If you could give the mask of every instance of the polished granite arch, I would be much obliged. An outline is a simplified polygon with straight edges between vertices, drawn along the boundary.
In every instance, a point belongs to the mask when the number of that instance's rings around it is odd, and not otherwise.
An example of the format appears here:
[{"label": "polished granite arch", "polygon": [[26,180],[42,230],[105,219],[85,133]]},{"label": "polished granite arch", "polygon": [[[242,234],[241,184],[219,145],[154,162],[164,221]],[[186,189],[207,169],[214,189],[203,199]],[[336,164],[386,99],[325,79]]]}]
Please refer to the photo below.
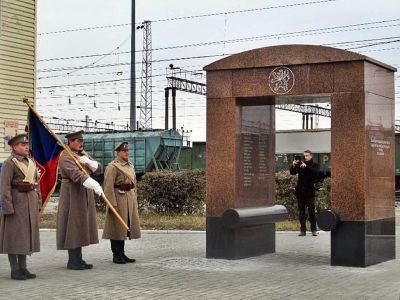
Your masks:
[{"label": "polished granite arch", "polygon": [[360,54],[329,47],[309,45],[283,45],[250,50],[221,59],[204,67],[207,72],[207,173],[206,195],[207,209],[207,257],[241,258],[275,251],[274,224],[265,224],[257,227],[228,230],[221,225],[222,214],[229,208],[266,207],[275,205],[274,163],[275,143],[275,104],[290,103],[330,102],[332,113],[331,125],[332,157],[332,209],[340,216],[341,222],[331,233],[331,265],[366,266],[395,258],[394,187],[394,78],[395,68]]}]

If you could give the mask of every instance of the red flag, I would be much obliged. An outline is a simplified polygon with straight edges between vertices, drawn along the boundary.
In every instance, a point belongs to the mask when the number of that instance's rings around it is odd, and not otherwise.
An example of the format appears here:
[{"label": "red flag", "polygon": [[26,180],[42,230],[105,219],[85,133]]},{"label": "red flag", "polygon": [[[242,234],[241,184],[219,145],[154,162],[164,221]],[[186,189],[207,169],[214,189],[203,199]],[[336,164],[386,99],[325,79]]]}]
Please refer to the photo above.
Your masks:
[{"label": "red flag", "polygon": [[38,172],[39,182],[42,198],[42,212],[54,190],[57,182],[58,165],[60,154],[63,149],[57,142],[57,141],[46,128],[41,121],[31,109],[29,109],[28,116],[29,129],[28,132],[32,155],[35,161]]}]

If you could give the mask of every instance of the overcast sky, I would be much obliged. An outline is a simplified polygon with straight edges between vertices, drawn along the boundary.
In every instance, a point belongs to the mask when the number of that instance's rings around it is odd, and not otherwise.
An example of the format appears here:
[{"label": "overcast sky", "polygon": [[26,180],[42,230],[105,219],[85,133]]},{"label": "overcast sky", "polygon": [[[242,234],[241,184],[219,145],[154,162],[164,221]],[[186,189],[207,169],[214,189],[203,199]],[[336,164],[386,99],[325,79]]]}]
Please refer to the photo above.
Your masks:
[{"label": "overcast sky", "polygon": [[[353,50],[399,68],[400,61],[400,0],[371,1],[357,0],[318,1],[314,0],[263,1],[259,0],[246,1],[174,0],[140,1],[136,0],[136,23],[151,20],[153,49],[219,41],[212,45],[189,46],[164,50],[153,50],[152,59],[165,61],[153,63],[153,128],[164,128],[164,89],[166,85],[166,67],[170,64],[191,71],[202,70],[203,66],[230,54],[261,47],[283,44],[305,44],[328,45],[344,49],[371,45]],[[130,52],[130,26],[131,16],[131,2],[127,0],[38,0],[37,97],[37,109],[46,117],[54,117],[83,120],[87,114],[92,120],[122,124],[129,122],[129,67]],[[177,91],[177,125],[193,131],[191,141],[205,140],[205,97]],[[301,115],[293,113],[277,111],[277,129],[301,128]],[[141,52],[136,53],[137,94],[136,99],[140,99]],[[142,50],[143,31],[136,31],[136,50]],[[111,25],[122,25],[90,30],[72,31],[77,29]],[[329,120],[320,117],[320,127],[330,126]],[[214,13],[216,15],[178,19],[182,17],[195,16]],[[185,58],[212,55],[213,57],[190,59]],[[232,42],[232,39],[252,38],[242,41]],[[400,110],[396,108],[396,119],[400,119]],[[400,97],[397,91],[395,104],[399,103]],[[337,43],[367,40],[355,43],[338,44]],[[64,86],[78,83],[85,84],[80,86]],[[89,66],[78,70],[69,68]],[[90,56],[69,59],[65,57]],[[396,78],[396,91],[400,86]],[[97,56],[111,52],[111,55]],[[332,28],[316,31],[309,30]],[[172,18],[178,20],[164,20]]]}]

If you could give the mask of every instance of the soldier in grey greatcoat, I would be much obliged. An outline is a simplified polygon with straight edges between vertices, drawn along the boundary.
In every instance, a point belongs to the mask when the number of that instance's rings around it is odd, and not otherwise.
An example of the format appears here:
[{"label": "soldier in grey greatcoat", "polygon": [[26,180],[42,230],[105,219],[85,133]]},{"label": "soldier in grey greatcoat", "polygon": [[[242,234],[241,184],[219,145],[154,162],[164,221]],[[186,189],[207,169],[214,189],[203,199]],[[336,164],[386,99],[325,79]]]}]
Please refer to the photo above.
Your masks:
[{"label": "soldier in grey greatcoat", "polygon": [[[83,172],[78,166],[69,154],[63,151],[60,158],[59,164],[59,168],[61,176],[61,184],[57,218],[57,230],[56,234],[58,250],[68,250],[68,258],[67,269],[77,270],[92,269],[93,265],[85,262],[82,258],[82,247],[98,243],[98,237],[96,217],[95,194],[101,196],[103,191],[99,183]],[[83,149],[83,131],[67,133],[68,145],[83,167],[87,168],[89,174],[97,174],[101,172],[101,167],[99,163],[93,160],[87,155]]]},{"label": "soldier in grey greatcoat", "polygon": [[107,209],[105,226],[103,234],[103,239],[110,239],[111,245],[111,249],[113,253],[113,262],[119,264],[132,263],[136,261],[126,256],[124,247],[126,238],[137,239],[141,236],[139,220],[137,199],[136,178],[134,166],[129,161],[129,149],[128,142],[123,142],[115,148],[117,155],[116,159],[107,166],[104,177],[104,191],[106,196],[130,229],[129,232],[122,226],[110,209]]},{"label": "soldier in grey greatcoat", "polygon": [[27,268],[26,256],[40,251],[39,228],[39,210],[41,206],[41,196],[38,184],[37,171],[35,163],[28,156],[29,152],[28,139],[27,134],[21,134],[12,138],[8,143],[12,148],[12,153],[4,162],[2,167],[1,182],[1,197],[3,204],[3,212],[0,221],[0,253],[8,254],[11,270],[11,278],[15,280],[23,280],[36,278],[35,274],[29,272]]}]

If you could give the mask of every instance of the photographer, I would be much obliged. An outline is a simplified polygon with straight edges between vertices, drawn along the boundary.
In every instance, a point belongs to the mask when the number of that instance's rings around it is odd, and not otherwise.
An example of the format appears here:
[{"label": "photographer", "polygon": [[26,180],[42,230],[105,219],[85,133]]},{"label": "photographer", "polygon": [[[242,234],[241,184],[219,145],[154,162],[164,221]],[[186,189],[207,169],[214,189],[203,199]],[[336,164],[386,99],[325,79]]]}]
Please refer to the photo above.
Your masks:
[{"label": "photographer", "polygon": [[299,236],[306,236],[306,221],[305,210],[307,206],[308,211],[312,234],[313,236],[317,236],[316,224],[315,207],[315,194],[314,183],[318,175],[319,171],[319,165],[312,160],[313,156],[311,150],[304,150],[304,160],[302,160],[300,156],[295,156],[295,158],[290,169],[290,174],[294,175],[298,174],[298,182],[296,188],[296,195],[298,203],[299,214],[300,228],[300,232]]}]

